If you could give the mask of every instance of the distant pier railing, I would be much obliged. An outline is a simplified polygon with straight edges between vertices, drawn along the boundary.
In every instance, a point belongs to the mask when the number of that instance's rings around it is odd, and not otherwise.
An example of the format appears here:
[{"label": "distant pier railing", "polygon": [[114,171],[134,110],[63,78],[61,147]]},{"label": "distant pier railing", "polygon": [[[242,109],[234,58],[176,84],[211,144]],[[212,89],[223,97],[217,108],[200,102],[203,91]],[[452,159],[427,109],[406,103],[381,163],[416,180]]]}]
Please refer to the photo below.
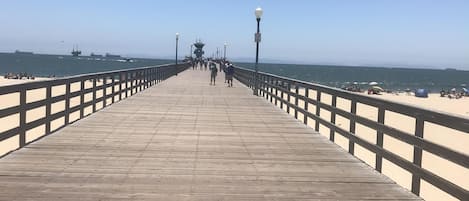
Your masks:
[{"label": "distant pier railing", "polygon": [[[22,84],[5,86],[0,87],[0,100],[5,103],[7,98],[16,100],[17,104],[0,108],[0,123],[9,117],[13,117],[13,122],[8,122],[12,127],[0,132],[0,143],[15,136],[19,136],[18,144],[17,148],[21,148],[34,140],[26,141],[27,131],[37,128],[41,126],[45,128],[42,134],[47,135],[61,128],[98,110],[116,102],[124,99],[148,88],[188,68],[189,64],[182,64],[178,65],[171,64],[167,65],[154,66],[104,72],[80,75],[44,81],[31,82]],[[38,118],[27,121],[28,116],[32,110],[39,110],[45,114]],[[57,120],[60,120],[59,126],[55,128],[51,128],[51,123]],[[71,113],[79,113],[73,121],[70,117]],[[57,111],[52,111],[56,105],[63,106]],[[29,100],[38,98],[33,96],[42,96],[41,100]],[[89,109],[89,113],[84,111]],[[99,103],[100,107],[96,107]]]},{"label": "distant pier railing", "polygon": [[[315,121],[314,127],[317,132],[321,124],[329,129],[329,140],[334,141],[336,133],[348,139],[348,152],[354,156],[355,143],[375,154],[375,169],[381,173],[383,158],[404,169],[412,174],[411,192],[419,196],[421,179],[449,194],[461,200],[469,200],[468,191],[464,187],[457,185],[441,176],[422,167],[422,150],[426,151],[467,169],[469,165],[469,156],[445,146],[435,143],[424,138],[424,126],[425,122],[431,123],[468,134],[469,130],[469,119],[436,112],[420,108],[365,96],[325,86],[265,73],[259,72],[257,81],[258,89],[258,94],[288,112],[292,111],[298,120],[298,113],[303,114],[303,122],[308,125],[308,118]],[[407,116],[415,119],[415,133],[404,132],[397,127],[393,127],[384,124],[386,110]],[[383,143],[384,134],[388,136],[413,146],[413,161],[408,160],[384,148]],[[252,70],[236,67],[235,72],[235,78],[250,88],[254,88],[256,74]],[[356,124],[360,124],[376,131],[376,145],[356,135]],[[378,113],[377,121],[357,115],[357,104],[363,104],[377,109]],[[349,129],[345,129],[336,125],[336,114],[349,120]],[[337,97],[350,101],[349,112],[337,107]],[[320,100],[323,93],[332,96],[331,104],[326,104]],[[327,110],[330,114],[330,121],[321,117],[321,110]],[[308,106],[315,106],[315,111],[309,111]],[[315,91],[315,97],[310,97],[310,91]],[[300,99],[304,104],[299,104]]]}]

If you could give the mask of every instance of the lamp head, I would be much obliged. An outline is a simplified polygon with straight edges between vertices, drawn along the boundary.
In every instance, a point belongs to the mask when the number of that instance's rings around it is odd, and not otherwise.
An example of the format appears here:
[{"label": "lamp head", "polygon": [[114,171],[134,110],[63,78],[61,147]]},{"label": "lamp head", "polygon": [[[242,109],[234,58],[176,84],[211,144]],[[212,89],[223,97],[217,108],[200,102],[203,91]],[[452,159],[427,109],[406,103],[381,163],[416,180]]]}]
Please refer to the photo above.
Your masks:
[{"label": "lamp head", "polygon": [[259,19],[262,17],[263,12],[262,8],[258,7],[257,9],[256,7],[255,14],[256,18]]},{"label": "lamp head", "polygon": [[179,36],[179,33],[176,33],[176,37],[178,40]]}]

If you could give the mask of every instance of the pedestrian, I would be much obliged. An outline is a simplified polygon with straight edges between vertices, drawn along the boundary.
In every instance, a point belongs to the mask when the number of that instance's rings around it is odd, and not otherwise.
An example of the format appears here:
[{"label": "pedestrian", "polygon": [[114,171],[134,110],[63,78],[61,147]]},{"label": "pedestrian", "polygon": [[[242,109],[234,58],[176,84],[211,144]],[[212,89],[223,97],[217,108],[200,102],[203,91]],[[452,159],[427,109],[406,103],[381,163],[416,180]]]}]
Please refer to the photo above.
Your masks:
[{"label": "pedestrian", "polygon": [[233,87],[233,83],[234,69],[233,64],[229,64],[229,65],[226,69],[226,77],[228,85],[228,87]]},{"label": "pedestrian", "polygon": [[211,76],[210,85],[212,85],[212,81],[214,86],[215,84],[217,74],[217,70],[218,71],[215,63],[214,62],[210,62],[210,66]]}]

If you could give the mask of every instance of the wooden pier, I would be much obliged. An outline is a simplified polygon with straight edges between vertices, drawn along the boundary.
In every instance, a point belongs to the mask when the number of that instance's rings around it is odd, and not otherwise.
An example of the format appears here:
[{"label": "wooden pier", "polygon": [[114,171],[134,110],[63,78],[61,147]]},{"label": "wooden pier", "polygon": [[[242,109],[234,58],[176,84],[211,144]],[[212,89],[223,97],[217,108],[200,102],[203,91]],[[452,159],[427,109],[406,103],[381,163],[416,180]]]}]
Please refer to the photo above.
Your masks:
[{"label": "wooden pier", "polygon": [[209,71],[187,70],[178,75],[103,109],[19,150],[0,159],[0,200],[144,200],[251,200],[422,200],[420,198],[370,167],[282,110],[275,107],[264,98],[253,96],[251,90],[235,80],[233,89],[223,84],[223,74],[218,74],[216,86],[209,85]]}]

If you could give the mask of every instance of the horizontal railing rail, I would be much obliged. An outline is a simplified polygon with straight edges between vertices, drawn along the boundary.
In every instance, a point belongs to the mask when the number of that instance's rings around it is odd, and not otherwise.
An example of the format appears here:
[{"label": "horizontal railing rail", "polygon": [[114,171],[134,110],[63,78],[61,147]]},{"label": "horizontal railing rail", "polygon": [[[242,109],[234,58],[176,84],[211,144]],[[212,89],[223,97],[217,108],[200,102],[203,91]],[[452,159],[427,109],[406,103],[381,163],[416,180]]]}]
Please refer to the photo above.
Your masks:
[{"label": "horizontal railing rail", "polygon": [[[444,178],[422,167],[422,150],[426,151],[467,169],[469,165],[469,159],[468,155],[428,140],[424,138],[424,123],[428,122],[468,134],[469,130],[469,119],[462,117],[424,109],[418,107],[370,97],[334,88],[262,72],[258,72],[256,81],[256,74],[253,70],[236,67],[234,77],[247,86],[257,91],[258,95],[263,97],[283,109],[285,104],[288,114],[292,108],[296,119],[299,113],[303,114],[303,123],[308,125],[308,118],[315,121],[314,127],[317,132],[321,124],[329,129],[329,139],[334,142],[336,133],[348,139],[348,152],[354,156],[354,145],[357,144],[375,154],[375,170],[382,172],[382,162],[383,158],[406,170],[412,174],[411,192],[419,196],[421,179],[449,194],[461,200],[469,200],[468,190],[463,187],[459,186]],[[386,111],[402,114],[415,119],[415,133],[408,133],[397,127],[393,127],[384,124]],[[413,161],[408,160],[384,148],[383,143],[384,135],[388,136],[413,146]],[[356,127],[358,123],[376,131],[376,144],[371,143],[356,134]],[[373,120],[357,115],[357,104],[363,104],[377,108],[378,120]],[[336,125],[336,114],[349,120],[349,130],[344,129]],[[337,107],[337,97],[350,101],[350,112]],[[322,93],[332,96],[331,105],[321,102]],[[321,109],[330,112],[330,120],[321,119]],[[316,91],[316,97],[309,97],[309,91]],[[315,105],[315,111],[311,112],[307,107]],[[299,105],[299,100],[303,101],[304,105]],[[298,91],[304,90],[303,94]]]},{"label": "horizontal railing rail", "polygon": [[[133,95],[138,92],[142,91],[188,68],[190,65],[185,63],[177,65],[171,64],[103,72],[78,75],[50,80],[38,81],[0,87],[0,101],[6,102],[6,96],[15,96],[18,104],[0,108],[0,120],[10,117],[17,117],[16,125],[14,122],[12,128],[8,128],[0,133],[0,143],[15,136],[19,136],[18,145],[15,149],[21,148],[35,140],[26,141],[27,131],[43,125],[45,128],[41,136],[45,136],[72,123],[70,116],[72,113],[79,112],[79,116],[75,121],[97,111],[97,105],[101,104],[102,108]],[[28,111],[42,108],[43,116],[27,122]],[[43,90],[39,94],[45,97],[39,100],[27,101],[34,96],[27,93],[35,90]],[[63,118],[63,124],[55,129],[51,129],[51,122]],[[53,113],[52,106],[61,102],[65,103],[63,109]],[[79,99],[75,105],[71,106],[72,99]],[[87,107],[92,111],[85,114]],[[57,96],[52,93],[57,91],[60,92]],[[72,91],[72,87],[78,89]],[[9,154],[11,151],[6,153],[2,156]],[[88,97],[88,102],[84,99]],[[98,93],[102,95],[99,98]],[[62,89],[55,89],[61,87]]]}]

